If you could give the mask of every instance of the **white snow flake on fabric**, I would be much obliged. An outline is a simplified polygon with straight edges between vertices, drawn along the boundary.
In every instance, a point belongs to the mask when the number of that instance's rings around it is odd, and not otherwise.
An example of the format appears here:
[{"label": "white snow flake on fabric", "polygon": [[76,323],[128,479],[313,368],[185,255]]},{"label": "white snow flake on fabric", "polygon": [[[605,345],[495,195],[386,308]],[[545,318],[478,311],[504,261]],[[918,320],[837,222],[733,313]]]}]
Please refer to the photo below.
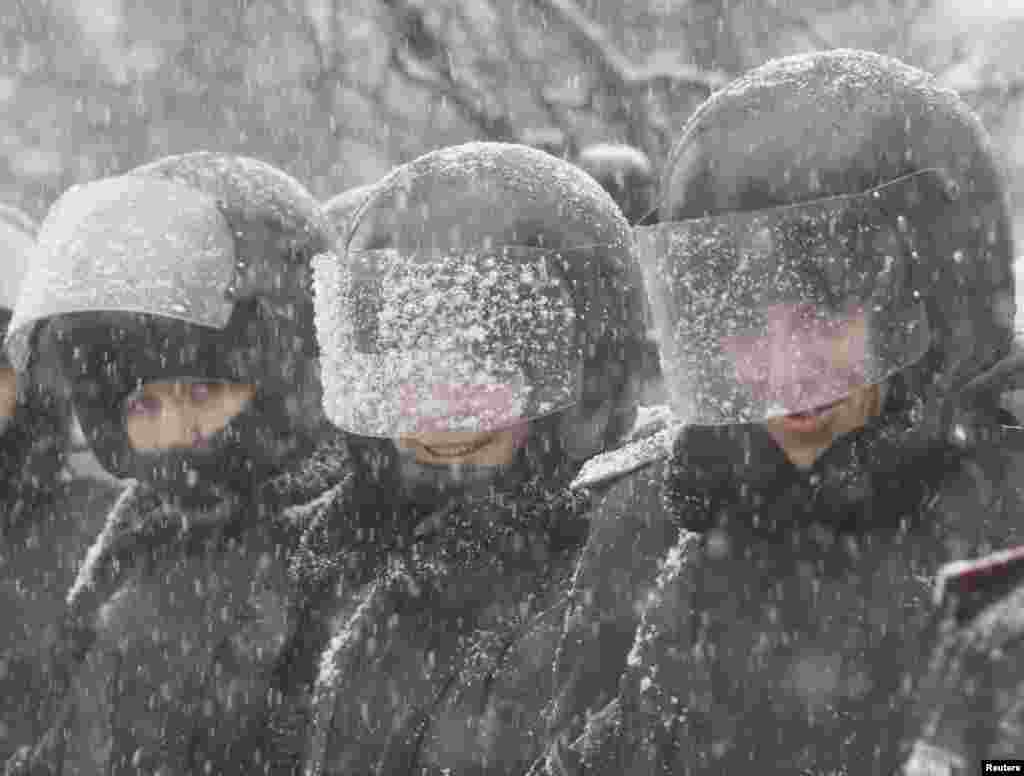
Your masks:
[{"label": "white snow flake on fabric", "polygon": [[667,457],[681,426],[678,420],[666,406],[640,409],[637,422],[622,446],[589,459],[584,465],[571,485],[573,489],[587,488],[623,476],[657,460]]},{"label": "white snow flake on fabric", "polygon": [[[699,551],[701,538],[699,534],[681,528],[677,542],[669,551],[662,563],[653,588],[647,596],[640,624],[637,628],[633,645],[627,657],[627,665],[634,667],[644,665],[644,653],[658,636],[657,628],[648,622],[647,613],[657,608],[664,600],[666,588],[679,579],[683,572],[691,552]],[[646,668],[652,678],[657,666],[651,665]]]}]

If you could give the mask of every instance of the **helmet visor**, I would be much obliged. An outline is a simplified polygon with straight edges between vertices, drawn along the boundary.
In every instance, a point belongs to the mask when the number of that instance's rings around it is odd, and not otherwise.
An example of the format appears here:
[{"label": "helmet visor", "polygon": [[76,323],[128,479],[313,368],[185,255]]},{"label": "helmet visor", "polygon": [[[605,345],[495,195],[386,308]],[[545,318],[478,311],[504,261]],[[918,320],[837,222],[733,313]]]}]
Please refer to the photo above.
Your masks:
[{"label": "helmet visor", "polygon": [[583,354],[577,334],[576,315],[560,252],[532,248],[506,247],[474,253],[439,257],[408,256],[389,250],[348,253],[343,261],[328,253],[314,263],[317,324],[324,378],[325,408],[332,421],[345,431],[366,436],[389,437],[433,431],[481,432],[499,430],[567,408],[579,400]]},{"label": "helmet visor", "polygon": [[946,192],[940,174],[926,170],[855,196],[830,198],[787,207],[665,224],[637,229],[638,248],[659,336],[666,384],[674,409],[684,421],[700,426],[759,422],[775,417],[814,410],[838,402],[859,387],[879,383],[923,357],[932,339],[920,292],[922,269],[915,247],[917,227],[926,228]]},{"label": "helmet visor", "polygon": [[19,370],[27,363],[30,334],[36,321],[53,316],[88,311],[120,311],[158,315],[208,327],[223,328],[231,317],[232,303],[227,294],[235,273],[235,245],[232,231],[213,199],[193,188],[166,180],[127,176],[94,182],[73,188],[58,201],[42,225],[32,260],[20,287],[6,345],[11,360]]}]

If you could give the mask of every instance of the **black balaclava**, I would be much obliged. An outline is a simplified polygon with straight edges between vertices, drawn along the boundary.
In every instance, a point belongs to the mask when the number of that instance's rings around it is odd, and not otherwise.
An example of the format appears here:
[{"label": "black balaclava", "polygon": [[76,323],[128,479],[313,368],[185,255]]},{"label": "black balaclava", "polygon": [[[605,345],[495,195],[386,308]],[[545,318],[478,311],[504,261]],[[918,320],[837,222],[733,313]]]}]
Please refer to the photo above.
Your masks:
[{"label": "black balaclava", "polygon": [[13,416],[0,436],[0,534],[4,535],[52,497],[65,461],[68,439],[69,408],[59,395],[43,386],[32,386],[19,388],[19,399]]},{"label": "black balaclava", "polygon": [[[228,492],[243,493],[273,474],[282,464],[308,450],[311,441],[292,421],[288,403],[295,400],[294,391],[307,391],[315,378],[311,365],[315,356],[309,339],[294,353],[288,381],[259,376],[259,351],[269,355],[276,347],[266,338],[294,337],[290,326],[278,327],[261,309],[257,299],[237,304],[227,327],[221,331],[151,315],[126,313],[77,313],[47,322],[39,335],[58,351],[64,378],[71,386],[72,400],[85,435],[100,463],[110,472],[149,483],[187,506],[202,506]],[[257,388],[255,395],[223,429],[211,436],[205,449],[134,451],[128,438],[125,417],[126,400],[145,382],[158,382],[161,378],[171,380],[253,382]]]}]

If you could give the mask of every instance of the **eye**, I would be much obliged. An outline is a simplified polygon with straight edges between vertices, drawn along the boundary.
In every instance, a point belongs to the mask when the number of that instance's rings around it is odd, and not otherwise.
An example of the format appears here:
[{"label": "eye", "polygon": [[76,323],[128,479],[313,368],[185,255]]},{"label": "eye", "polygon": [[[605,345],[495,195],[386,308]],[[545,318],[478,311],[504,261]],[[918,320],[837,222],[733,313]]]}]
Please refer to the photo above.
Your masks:
[{"label": "eye", "polygon": [[156,398],[143,396],[137,396],[127,399],[125,406],[126,414],[134,417],[159,415],[162,409],[162,404],[160,400]]},{"label": "eye", "polygon": [[204,383],[192,383],[190,389],[190,396],[193,401],[198,402],[203,402],[209,399],[211,394],[211,389],[209,385]]}]

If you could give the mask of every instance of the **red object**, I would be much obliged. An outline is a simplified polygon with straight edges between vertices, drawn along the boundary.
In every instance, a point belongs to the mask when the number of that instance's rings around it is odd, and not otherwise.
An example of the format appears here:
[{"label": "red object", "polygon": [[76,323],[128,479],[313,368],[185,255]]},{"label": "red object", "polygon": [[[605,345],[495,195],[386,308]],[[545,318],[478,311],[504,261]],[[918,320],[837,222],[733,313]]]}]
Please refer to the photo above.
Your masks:
[{"label": "red object", "polygon": [[943,565],[936,578],[935,597],[936,604],[941,604],[950,592],[960,595],[980,592],[994,582],[1003,583],[1013,580],[1018,577],[1024,579],[1024,545],[994,553],[975,560],[951,562]]}]

